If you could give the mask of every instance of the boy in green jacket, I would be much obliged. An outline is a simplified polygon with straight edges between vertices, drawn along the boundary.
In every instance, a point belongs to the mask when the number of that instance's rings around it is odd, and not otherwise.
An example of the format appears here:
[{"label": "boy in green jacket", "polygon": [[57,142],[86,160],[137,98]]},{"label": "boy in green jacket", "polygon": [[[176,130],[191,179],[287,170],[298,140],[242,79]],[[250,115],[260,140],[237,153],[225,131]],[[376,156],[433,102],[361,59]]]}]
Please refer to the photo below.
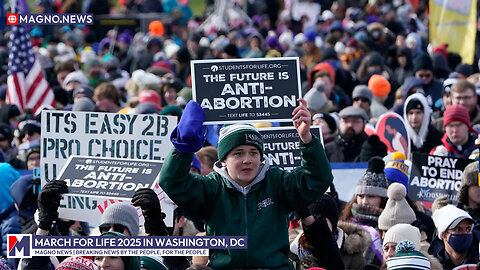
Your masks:
[{"label": "boy in green jacket", "polygon": [[[264,155],[263,138],[253,126],[245,124],[226,125],[220,130],[218,148],[218,159],[213,172],[206,176],[189,173],[193,152],[203,145],[202,136],[203,130],[197,134],[199,141],[191,138],[196,136],[194,128],[201,130],[204,117],[202,108],[195,102],[188,103],[179,125],[172,134],[171,140],[175,147],[165,160],[158,183],[173,201],[180,207],[203,218],[206,225],[206,236],[247,236],[248,249],[233,249],[211,250],[209,265],[213,268],[261,268],[294,269],[288,258],[289,249],[288,234],[288,216],[291,211],[308,206],[326,191],[333,179],[330,166],[321,143],[318,139],[310,134],[311,116],[303,99],[298,99],[300,104],[292,112],[292,120],[300,138],[301,166],[289,173],[277,167],[271,167],[268,157]],[[185,138],[184,134],[194,134],[189,138]]]}]

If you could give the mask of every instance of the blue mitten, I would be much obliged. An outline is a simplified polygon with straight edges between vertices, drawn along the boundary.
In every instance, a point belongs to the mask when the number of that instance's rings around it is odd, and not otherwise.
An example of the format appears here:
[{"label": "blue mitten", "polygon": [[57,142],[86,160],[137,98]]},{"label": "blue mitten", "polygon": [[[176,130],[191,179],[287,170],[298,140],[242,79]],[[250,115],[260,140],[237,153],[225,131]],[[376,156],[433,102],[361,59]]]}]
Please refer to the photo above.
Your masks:
[{"label": "blue mitten", "polygon": [[192,100],[186,106],[183,113],[179,123],[172,133],[170,139],[175,148],[180,152],[185,153],[190,153],[197,152],[204,145],[206,138],[206,128],[203,124],[205,117],[204,112],[202,108],[199,104]]}]

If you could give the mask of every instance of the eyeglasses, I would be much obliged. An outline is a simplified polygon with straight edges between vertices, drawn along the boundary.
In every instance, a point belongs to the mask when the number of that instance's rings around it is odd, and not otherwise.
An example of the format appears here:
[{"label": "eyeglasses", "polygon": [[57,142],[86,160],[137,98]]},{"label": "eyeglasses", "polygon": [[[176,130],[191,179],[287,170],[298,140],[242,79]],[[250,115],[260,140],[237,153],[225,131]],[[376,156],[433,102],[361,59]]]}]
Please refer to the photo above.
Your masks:
[{"label": "eyeglasses", "polygon": [[432,76],[432,74],[430,73],[419,73],[418,72],[417,77],[422,78],[428,78]]},{"label": "eyeglasses", "polygon": [[5,137],[0,137],[0,141],[4,141],[8,139]]},{"label": "eyeglasses", "polygon": [[471,100],[475,97],[472,95],[468,95],[464,96],[456,96],[454,97],[452,96],[453,99],[457,101],[463,101],[461,100],[466,101]]},{"label": "eyeglasses", "polygon": [[110,231],[110,230],[113,226],[113,230],[116,232],[123,233],[126,227],[126,226],[119,224],[101,224],[99,227],[100,233],[104,233]]}]

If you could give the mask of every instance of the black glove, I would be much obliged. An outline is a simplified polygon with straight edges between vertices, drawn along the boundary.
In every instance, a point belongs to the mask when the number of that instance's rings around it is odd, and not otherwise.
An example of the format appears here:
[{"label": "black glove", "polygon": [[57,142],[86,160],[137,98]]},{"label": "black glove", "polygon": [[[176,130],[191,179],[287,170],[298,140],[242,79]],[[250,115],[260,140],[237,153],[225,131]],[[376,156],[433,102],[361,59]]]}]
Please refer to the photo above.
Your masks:
[{"label": "black glove", "polygon": [[147,188],[143,188],[136,191],[133,196],[131,201],[134,206],[141,207],[144,216],[145,222],[144,224],[145,228],[145,232],[150,235],[160,236],[164,236],[168,235],[165,224],[163,220],[165,218],[165,214],[161,212],[160,202],[158,198],[156,193],[151,189]]},{"label": "black glove", "polygon": [[294,214],[298,220],[301,219],[303,219],[311,215],[311,214],[308,208],[306,207],[302,208],[301,208],[294,211]]},{"label": "black glove", "polygon": [[61,195],[68,192],[68,188],[65,181],[54,180],[47,183],[42,189],[38,197],[39,223],[38,228],[45,230],[50,230],[53,222],[58,218],[58,208],[60,204]]}]

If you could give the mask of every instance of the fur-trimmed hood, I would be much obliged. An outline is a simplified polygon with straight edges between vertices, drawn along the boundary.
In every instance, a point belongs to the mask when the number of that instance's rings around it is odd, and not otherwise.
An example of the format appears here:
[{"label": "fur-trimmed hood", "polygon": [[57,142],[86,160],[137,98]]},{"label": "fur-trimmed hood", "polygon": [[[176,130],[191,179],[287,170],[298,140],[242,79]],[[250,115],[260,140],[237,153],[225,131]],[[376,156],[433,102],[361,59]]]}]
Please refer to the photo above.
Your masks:
[{"label": "fur-trimmed hood", "polygon": [[[362,253],[370,246],[372,242],[370,234],[365,230],[358,225],[351,222],[339,221],[337,227],[343,231],[343,238],[342,236],[343,241],[341,244],[341,251],[346,254],[351,254]],[[340,235],[340,230],[339,231],[339,237]]]}]

